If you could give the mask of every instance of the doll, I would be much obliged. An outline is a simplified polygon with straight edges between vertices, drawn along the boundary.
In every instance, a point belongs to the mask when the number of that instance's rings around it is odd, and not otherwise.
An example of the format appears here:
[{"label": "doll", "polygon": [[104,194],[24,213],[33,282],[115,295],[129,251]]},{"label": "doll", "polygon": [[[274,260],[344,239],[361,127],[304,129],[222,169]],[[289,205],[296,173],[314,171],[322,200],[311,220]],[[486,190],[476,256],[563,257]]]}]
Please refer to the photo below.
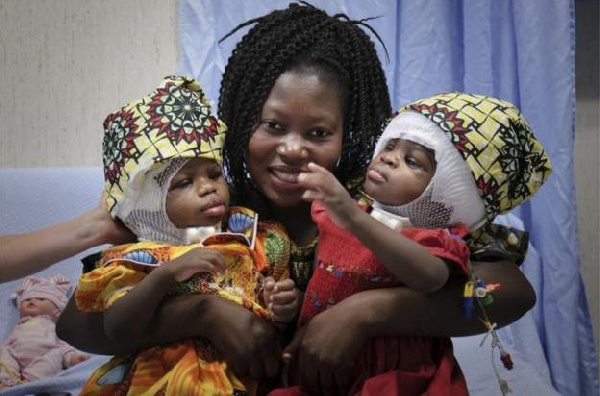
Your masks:
[{"label": "doll", "polygon": [[55,329],[55,323],[68,301],[67,294],[70,287],[70,280],[58,274],[50,278],[28,277],[22,282],[15,295],[15,302],[20,314],[20,318],[10,336],[2,345],[0,355],[0,389],[52,376],[64,369],[89,359],[89,355],[79,353],[72,347],[57,337]]}]

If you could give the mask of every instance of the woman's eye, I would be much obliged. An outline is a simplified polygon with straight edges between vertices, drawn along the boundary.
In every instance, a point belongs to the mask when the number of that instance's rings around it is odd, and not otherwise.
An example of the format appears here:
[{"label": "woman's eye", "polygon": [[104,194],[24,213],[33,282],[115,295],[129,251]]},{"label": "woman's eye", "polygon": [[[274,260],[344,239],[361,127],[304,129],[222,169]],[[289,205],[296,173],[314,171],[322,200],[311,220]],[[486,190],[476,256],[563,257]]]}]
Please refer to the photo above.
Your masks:
[{"label": "woman's eye", "polygon": [[311,137],[318,138],[325,138],[331,135],[331,132],[321,129],[316,129],[311,131],[310,130],[309,134]]},{"label": "woman's eye", "polygon": [[278,123],[273,121],[262,121],[261,124],[265,129],[271,132],[278,132],[283,130],[282,126]]}]

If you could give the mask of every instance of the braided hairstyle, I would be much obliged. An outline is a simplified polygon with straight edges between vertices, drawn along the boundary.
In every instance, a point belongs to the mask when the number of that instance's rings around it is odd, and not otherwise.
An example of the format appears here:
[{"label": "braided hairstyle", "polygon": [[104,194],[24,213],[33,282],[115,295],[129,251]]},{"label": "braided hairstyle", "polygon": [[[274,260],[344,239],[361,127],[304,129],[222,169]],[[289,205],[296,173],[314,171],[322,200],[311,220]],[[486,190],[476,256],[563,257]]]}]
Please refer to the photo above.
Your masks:
[{"label": "braided hairstyle", "polygon": [[255,189],[246,167],[246,158],[249,139],[259,119],[262,108],[277,78],[285,72],[294,71],[317,74],[337,87],[344,115],[344,134],[341,158],[334,172],[343,185],[352,191],[359,186],[383,125],[391,113],[389,94],[384,73],[373,43],[369,37],[358,25],[366,26],[379,38],[377,34],[364,20],[353,21],[343,14],[331,16],[309,4],[291,3],[288,8],[274,11],[264,16],[240,24],[221,40],[225,39],[244,26],[254,24],[237,45],[230,56],[222,78],[218,115],[229,127],[224,146],[224,162],[228,172],[228,181],[235,192],[241,193],[242,202],[249,199],[248,193]]}]

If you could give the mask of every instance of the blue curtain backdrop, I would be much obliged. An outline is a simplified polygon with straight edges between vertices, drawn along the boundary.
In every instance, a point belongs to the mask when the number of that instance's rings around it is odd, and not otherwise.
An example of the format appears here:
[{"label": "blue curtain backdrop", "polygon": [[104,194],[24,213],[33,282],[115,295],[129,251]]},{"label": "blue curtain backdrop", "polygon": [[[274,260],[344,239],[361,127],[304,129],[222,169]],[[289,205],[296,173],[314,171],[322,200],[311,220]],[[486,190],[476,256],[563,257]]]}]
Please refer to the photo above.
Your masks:
[{"label": "blue curtain backdrop", "polygon": [[[380,33],[389,53],[388,63],[380,43],[376,44],[385,68],[393,105],[397,108],[411,101],[437,93],[456,90],[495,96],[512,102],[519,107],[550,154],[554,171],[549,181],[535,198],[499,221],[531,231],[531,248],[523,269],[536,290],[538,298],[536,307],[521,320],[502,331],[502,336],[543,375],[549,374],[556,389],[563,395],[598,395],[597,364],[588,309],[579,272],[576,202],[573,168],[574,115],[575,109],[574,78],[574,5],[572,0],[403,0],[322,1],[314,0],[310,2],[330,13],[344,12],[353,19],[381,16],[369,23]],[[276,8],[286,7],[289,1],[259,0],[180,0],[180,73],[198,78],[216,107],[221,76],[231,50],[247,29],[237,33],[219,45],[217,41],[238,24]]]}]

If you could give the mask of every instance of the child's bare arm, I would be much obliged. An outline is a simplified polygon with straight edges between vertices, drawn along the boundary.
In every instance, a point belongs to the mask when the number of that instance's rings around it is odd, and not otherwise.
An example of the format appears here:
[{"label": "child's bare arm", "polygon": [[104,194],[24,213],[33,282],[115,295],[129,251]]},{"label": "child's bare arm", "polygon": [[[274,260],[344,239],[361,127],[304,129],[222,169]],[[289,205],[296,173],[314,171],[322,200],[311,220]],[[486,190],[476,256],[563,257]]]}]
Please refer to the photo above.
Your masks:
[{"label": "child's bare arm", "polygon": [[160,266],[152,272],[124,296],[113,303],[105,312],[104,324],[106,333],[109,338],[113,339],[118,335],[130,337],[141,336],[149,327],[159,306],[170,288],[177,283],[186,280],[196,273],[203,272],[215,273],[224,270],[224,260],[222,254],[214,250],[202,248],[192,250],[173,260]]},{"label": "child's bare arm", "polygon": [[310,172],[301,174],[299,181],[307,189],[303,197],[308,200],[320,200],[335,223],[339,226],[348,230],[373,252],[383,265],[408,287],[421,292],[432,292],[438,290],[447,282],[449,275],[449,270],[445,261],[432,255],[422,246],[376,220],[367,213],[359,209],[346,190],[330,172],[320,166],[310,163],[309,168]]}]

